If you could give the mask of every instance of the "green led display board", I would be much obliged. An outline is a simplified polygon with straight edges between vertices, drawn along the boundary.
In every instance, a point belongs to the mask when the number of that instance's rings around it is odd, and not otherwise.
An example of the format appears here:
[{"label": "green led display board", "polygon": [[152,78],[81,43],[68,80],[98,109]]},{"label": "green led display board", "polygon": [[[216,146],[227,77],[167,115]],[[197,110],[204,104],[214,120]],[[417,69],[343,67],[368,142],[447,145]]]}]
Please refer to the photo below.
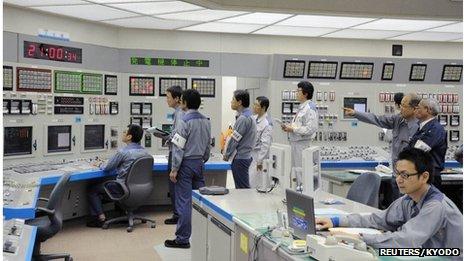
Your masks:
[{"label": "green led display board", "polygon": [[160,58],[140,57],[131,57],[130,61],[131,65],[136,65],[159,66],[169,66],[190,67],[209,67],[209,60],[187,59],[164,58]]}]

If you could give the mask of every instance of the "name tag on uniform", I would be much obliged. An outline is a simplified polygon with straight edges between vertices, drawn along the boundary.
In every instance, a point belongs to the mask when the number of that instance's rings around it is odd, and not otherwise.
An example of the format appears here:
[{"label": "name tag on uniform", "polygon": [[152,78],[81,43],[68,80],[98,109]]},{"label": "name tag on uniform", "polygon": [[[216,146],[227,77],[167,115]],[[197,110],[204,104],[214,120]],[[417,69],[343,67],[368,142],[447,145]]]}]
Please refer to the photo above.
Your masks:
[{"label": "name tag on uniform", "polygon": [[421,140],[418,140],[414,146],[414,148],[419,149],[425,152],[429,152],[431,149],[431,147],[427,144]]},{"label": "name tag on uniform", "polygon": [[186,139],[177,133],[176,133],[172,139],[171,142],[180,148],[180,149],[184,149],[185,143],[186,143]]},{"label": "name tag on uniform", "polygon": [[238,142],[242,139],[242,135],[236,131],[235,130],[232,134],[232,138],[236,141]]}]

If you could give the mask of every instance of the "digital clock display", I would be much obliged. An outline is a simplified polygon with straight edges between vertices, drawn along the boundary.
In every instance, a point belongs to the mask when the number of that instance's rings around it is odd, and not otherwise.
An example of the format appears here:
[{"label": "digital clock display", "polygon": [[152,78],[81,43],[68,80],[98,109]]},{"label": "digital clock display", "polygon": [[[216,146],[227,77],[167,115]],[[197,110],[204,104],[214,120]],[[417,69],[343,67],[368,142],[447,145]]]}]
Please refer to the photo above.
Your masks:
[{"label": "digital clock display", "polygon": [[24,41],[24,57],[27,58],[40,59],[56,61],[63,62],[82,63],[82,49],[70,47],[53,45],[42,43]]}]

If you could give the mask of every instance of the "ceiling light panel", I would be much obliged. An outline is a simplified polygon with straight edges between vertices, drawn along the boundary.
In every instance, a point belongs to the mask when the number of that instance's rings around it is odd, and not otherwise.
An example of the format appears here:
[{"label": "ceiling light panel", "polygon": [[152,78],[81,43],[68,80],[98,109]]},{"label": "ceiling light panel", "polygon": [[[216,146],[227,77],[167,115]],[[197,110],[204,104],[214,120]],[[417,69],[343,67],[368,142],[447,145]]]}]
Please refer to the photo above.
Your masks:
[{"label": "ceiling light panel", "polygon": [[152,2],[163,1],[167,1],[165,0],[89,0],[90,2],[101,3],[107,4],[116,3],[123,3],[140,2]]},{"label": "ceiling light panel", "polygon": [[237,15],[244,14],[246,13],[244,12],[233,11],[213,10],[205,9],[203,10],[193,11],[187,12],[183,12],[170,14],[160,15],[156,16],[158,17],[166,19],[186,20],[193,21],[201,21],[205,22],[210,21],[221,19]]},{"label": "ceiling light panel", "polygon": [[105,23],[125,27],[133,28],[156,29],[171,30],[176,28],[183,27],[191,25],[195,23],[194,21],[181,21],[177,20],[159,19],[151,17],[141,16],[143,17],[138,17],[112,20],[108,21],[102,21]]},{"label": "ceiling light panel", "polygon": [[277,35],[293,36],[314,37],[329,33],[334,31],[338,29],[330,28],[323,28],[305,27],[283,26],[273,25],[254,32],[254,34]]},{"label": "ceiling light panel", "polygon": [[373,18],[365,18],[349,17],[327,16],[303,15],[298,15],[278,23],[275,25],[296,26],[314,27],[325,28],[345,28],[364,23],[374,20]]},{"label": "ceiling light panel", "polygon": [[216,22],[212,22],[210,23],[206,23],[188,27],[180,29],[182,30],[189,31],[199,31],[210,32],[231,33],[249,33],[263,26],[259,25],[253,24],[238,24],[226,23]]},{"label": "ceiling light panel", "polygon": [[427,30],[427,31],[438,32],[447,32],[462,33],[463,31],[463,23],[461,22],[462,23],[457,23],[440,27],[435,28]]},{"label": "ceiling light panel", "polygon": [[462,34],[458,33],[450,33],[430,32],[414,32],[416,33],[412,33],[399,36],[395,37],[389,38],[389,40],[397,40],[416,41],[447,41],[462,38]]},{"label": "ceiling light panel", "polygon": [[178,1],[170,1],[168,2],[159,2],[137,3],[110,4],[109,6],[112,6],[134,12],[148,15],[157,14],[169,13],[174,12],[191,11],[195,10],[204,9],[202,7],[184,2]]},{"label": "ceiling light panel", "polygon": [[77,0],[4,0],[3,2],[5,3],[12,4],[20,6],[35,6],[54,5],[63,5],[84,4],[88,4],[88,2],[81,1]]},{"label": "ceiling light panel", "polygon": [[337,38],[343,38],[364,39],[385,39],[383,38],[393,37],[402,34],[404,34],[404,31],[390,31],[382,30],[384,31],[378,30],[368,30],[348,29],[347,29],[335,32],[325,35],[322,37]]},{"label": "ceiling light panel", "polygon": [[32,7],[35,9],[62,15],[76,17],[82,19],[97,21],[100,20],[113,19],[134,16],[133,13],[117,10],[112,8],[99,5],[75,5],[73,6],[54,6]]},{"label": "ceiling light panel", "polygon": [[253,13],[239,16],[225,19],[221,20],[220,22],[236,23],[253,24],[259,24],[266,25],[270,24],[275,23],[291,16],[291,14],[287,14],[267,13],[261,13],[257,12],[259,13]]},{"label": "ceiling light panel", "polygon": [[416,20],[394,19],[382,19],[357,26],[352,29],[361,29],[380,30],[384,30],[407,31],[416,31],[428,29],[433,27],[442,26],[448,24],[453,23],[453,21],[444,21],[422,20]]}]

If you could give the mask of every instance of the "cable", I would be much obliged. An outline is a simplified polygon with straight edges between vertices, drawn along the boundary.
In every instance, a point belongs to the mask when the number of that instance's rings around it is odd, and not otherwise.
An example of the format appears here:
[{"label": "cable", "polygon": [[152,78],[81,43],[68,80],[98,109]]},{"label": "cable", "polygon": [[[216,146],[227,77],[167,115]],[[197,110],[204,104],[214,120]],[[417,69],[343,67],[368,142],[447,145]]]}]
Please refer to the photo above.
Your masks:
[{"label": "cable", "polygon": [[260,189],[256,188],[257,192],[262,193],[269,193],[279,184],[279,180],[275,178],[272,178],[272,179],[274,182],[273,186],[268,190],[266,191],[267,190],[262,191],[264,190],[258,190]]}]

